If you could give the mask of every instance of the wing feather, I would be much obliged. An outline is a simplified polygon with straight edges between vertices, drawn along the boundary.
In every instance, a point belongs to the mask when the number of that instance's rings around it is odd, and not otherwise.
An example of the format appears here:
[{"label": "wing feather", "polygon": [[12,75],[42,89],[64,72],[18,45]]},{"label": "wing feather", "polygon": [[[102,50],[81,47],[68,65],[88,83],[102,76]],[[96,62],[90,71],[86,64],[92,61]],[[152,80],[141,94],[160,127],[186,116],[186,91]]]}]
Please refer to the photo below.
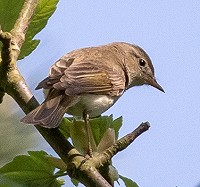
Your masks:
[{"label": "wing feather", "polygon": [[[103,94],[115,96],[119,96],[124,92],[125,88],[125,84],[126,80],[123,69],[117,65],[113,66],[109,66],[105,63],[99,61],[95,61],[89,60],[91,61],[83,61],[72,63],[68,66],[64,66],[63,63],[58,63],[59,61],[51,68],[49,76],[40,83],[37,88],[41,88],[48,89],[53,88],[57,90],[65,90],[65,94],[70,96],[75,95],[90,93],[97,94]],[[60,68],[59,64],[63,64]]]}]

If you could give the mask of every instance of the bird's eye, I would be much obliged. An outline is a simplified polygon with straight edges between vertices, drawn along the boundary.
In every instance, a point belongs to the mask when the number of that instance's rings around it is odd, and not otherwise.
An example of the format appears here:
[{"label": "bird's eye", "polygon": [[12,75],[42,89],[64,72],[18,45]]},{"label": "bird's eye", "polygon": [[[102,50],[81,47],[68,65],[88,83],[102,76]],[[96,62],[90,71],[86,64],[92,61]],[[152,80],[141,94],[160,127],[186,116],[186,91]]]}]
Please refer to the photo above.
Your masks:
[{"label": "bird's eye", "polygon": [[142,65],[144,67],[146,63],[144,59],[139,59],[139,63],[141,67]]}]

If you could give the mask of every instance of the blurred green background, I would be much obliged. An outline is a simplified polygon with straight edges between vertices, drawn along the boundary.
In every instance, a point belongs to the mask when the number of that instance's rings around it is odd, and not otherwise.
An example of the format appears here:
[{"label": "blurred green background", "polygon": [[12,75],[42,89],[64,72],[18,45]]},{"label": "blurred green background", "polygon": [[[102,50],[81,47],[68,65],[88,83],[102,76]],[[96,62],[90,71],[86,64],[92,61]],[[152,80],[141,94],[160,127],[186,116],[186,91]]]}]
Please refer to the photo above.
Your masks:
[{"label": "blurred green background", "polygon": [[0,139],[0,166],[4,165],[7,162],[12,160],[16,155],[21,154],[26,154],[27,150],[33,150],[48,149],[48,146],[41,136],[32,125],[26,125],[19,122],[23,114],[18,106],[15,102],[10,96],[6,95],[4,98],[3,102],[0,106]]}]

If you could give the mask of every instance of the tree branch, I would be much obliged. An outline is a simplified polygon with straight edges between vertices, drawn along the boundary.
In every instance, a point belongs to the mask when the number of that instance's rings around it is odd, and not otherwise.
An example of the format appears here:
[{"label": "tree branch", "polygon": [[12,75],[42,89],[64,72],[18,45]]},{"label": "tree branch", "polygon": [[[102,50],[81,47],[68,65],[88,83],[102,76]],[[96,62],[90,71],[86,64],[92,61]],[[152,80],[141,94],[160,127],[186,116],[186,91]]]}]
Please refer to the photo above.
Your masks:
[{"label": "tree branch", "polygon": [[107,149],[102,153],[96,156],[94,159],[93,163],[97,168],[101,166],[101,165],[108,164],[108,160],[109,162],[115,154],[116,155],[119,152],[125,149],[140,135],[146,131],[150,128],[150,126],[149,122],[143,122],[145,123],[141,123],[135,130],[130,133],[126,135],[120,139],[114,144]]},{"label": "tree branch", "polygon": [[[23,5],[22,9],[19,15],[19,17],[15,23],[14,27],[11,31],[11,33],[15,39],[16,40],[14,40],[19,50],[20,50],[25,39],[26,32],[30,23],[32,16],[33,16],[39,1],[40,0],[25,0],[24,4]],[[19,56],[19,53],[18,54]]]},{"label": "tree branch", "polygon": [[[115,144],[111,146],[102,153],[100,153],[87,160],[85,160],[82,158],[81,157],[78,163],[76,158],[76,160],[72,160],[71,165],[68,166],[68,170],[67,170],[69,174],[72,178],[76,178],[80,180],[81,180],[79,173],[80,170],[83,171],[83,176],[87,174],[89,176],[93,175],[89,172],[89,171],[94,169],[97,168],[98,170],[104,166],[107,167],[111,162],[112,157],[129,146],[135,139],[143,133],[147,131],[150,127],[150,126],[149,122],[143,122],[145,123],[141,123],[135,130],[121,138]],[[99,177],[99,180],[103,178],[101,177]],[[112,182],[112,178],[111,181],[109,180],[111,182]],[[105,181],[103,180],[104,181],[99,181],[101,182]],[[109,178],[109,176],[106,177]],[[93,186],[95,186],[94,183]]]},{"label": "tree branch", "polygon": [[[79,168],[77,168],[73,171],[75,171],[75,175],[72,176],[74,176],[84,183],[87,187],[111,187],[111,185],[106,181],[95,167],[92,166],[94,165],[84,164]],[[88,180],[88,176],[89,178],[91,180]],[[81,170],[81,175],[79,175],[80,173]],[[77,169],[79,170],[76,170]]]}]

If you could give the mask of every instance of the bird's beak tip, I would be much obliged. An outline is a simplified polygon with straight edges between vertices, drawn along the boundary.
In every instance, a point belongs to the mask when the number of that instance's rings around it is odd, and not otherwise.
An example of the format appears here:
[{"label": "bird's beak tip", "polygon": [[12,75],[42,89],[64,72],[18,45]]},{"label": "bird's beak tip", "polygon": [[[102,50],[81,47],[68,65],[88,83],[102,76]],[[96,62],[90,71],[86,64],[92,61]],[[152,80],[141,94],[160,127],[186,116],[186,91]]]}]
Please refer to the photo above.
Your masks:
[{"label": "bird's beak tip", "polygon": [[165,93],[164,89],[160,86],[162,85],[159,85],[157,81],[154,79],[150,82],[150,85],[156,88],[164,93]]},{"label": "bird's beak tip", "polygon": [[157,89],[164,93],[165,93],[164,89],[159,85],[161,87],[157,88]]}]

